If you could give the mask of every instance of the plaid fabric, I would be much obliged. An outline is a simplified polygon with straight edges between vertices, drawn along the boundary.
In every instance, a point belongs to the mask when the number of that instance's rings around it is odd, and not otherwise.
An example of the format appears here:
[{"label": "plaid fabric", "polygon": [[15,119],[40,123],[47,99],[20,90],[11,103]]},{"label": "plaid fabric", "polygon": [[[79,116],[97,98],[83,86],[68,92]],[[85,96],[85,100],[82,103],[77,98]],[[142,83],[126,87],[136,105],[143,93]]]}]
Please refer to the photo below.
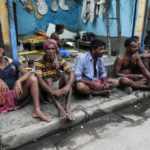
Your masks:
[{"label": "plaid fabric", "polygon": [[1,108],[0,106],[0,114],[2,114],[6,113],[6,112],[11,110],[15,110],[21,107],[22,106],[15,106],[14,99],[14,91],[13,90],[9,90],[11,91],[6,91],[8,92],[4,93],[6,99],[4,104]]},{"label": "plaid fabric", "polygon": [[4,93],[0,93],[0,105],[4,105],[6,101],[6,94]]},{"label": "plaid fabric", "polygon": [[[100,85],[102,84],[102,80],[100,79],[98,79],[96,80],[91,81],[97,83]],[[96,90],[95,86],[91,85],[89,85],[90,88],[94,90]]]},{"label": "plaid fabric", "polygon": [[44,59],[44,57],[40,57],[42,58],[37,59],[35,63],[35,74],[39,74],[42,75],[43,79],[52,78],[54,83],[56,81],[60,78],[60,71],[63,70],[61,71],[66,71],[70,68],[66,62],[65,60],[64,60],[60,57],[57,58],[59,65],[59,70],[58,67],[52,64],[52,67],[50,68],[46,66]]}]

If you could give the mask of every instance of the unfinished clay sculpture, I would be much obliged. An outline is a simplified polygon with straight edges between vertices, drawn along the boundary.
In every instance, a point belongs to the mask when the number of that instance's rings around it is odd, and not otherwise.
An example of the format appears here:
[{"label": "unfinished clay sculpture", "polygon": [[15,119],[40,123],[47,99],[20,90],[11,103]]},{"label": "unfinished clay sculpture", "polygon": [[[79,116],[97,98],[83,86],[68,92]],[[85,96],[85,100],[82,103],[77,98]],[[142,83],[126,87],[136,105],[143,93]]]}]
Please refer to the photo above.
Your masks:
[{"label": "unfinished clay sculpture", "polygon": [[65,11],[69,10],[69,8],[67,4],[66,5],[66,0],[59,0],[59,5],[61,9]]},{"label": "unfinished clay sculpture", "polygon": [[99,11],[98,15],[99,17],[103,15],[105,11],[105,8],[106,0],[98,0],[96,4],[99,6]]},{"label": "unfinished clay sculpture", "polygon": [[37,4],[36,2],[34,9],[34,13],[36,14],[34,14],[36,19],[41,20],[39,19],[43,18],[43,15],[39,14],[37,6]]},{"label": "unfinished clay sculpture", "polygon": [[44,15],[48,12],[48,8],[46,3],[45,0],[37,0],[37,5],[39,14]]},{"label": "unfinished clay sculpture", "polygon": [[104,14],[105,10],[105,8],[106,0],[83,0],[83,5],[82,9],[81,18],[82,18],[84,23],[86,23],[90,17],[90,20],[92,24],[94,20],[96,15],[100,16]]},{"label": "unfinished clay sculpture", "polygon": [[21,0],[22,4],[24,5],[24,9],[31,14],[32,14],[34,7],[32,1],[33,0]]},{"label": "unfinished clay sculpture", "polygon": [[58,6],[56,0],[53,0],[52,4],[51,2],[51,7],[50,7],[52,11],[57,12],[58,10]]},{"label": "unfinished clay sculpture", "polygon": [[91,1],[90,6],[90,19],[91,23],[93,23],[95,16],[95,1],[93,1],[95,0]]},{"label": "unfinished clay sculpture", "polygon": [[90,16],[90,2],[87,1],[89,0],[83,0],[83,5],[82,9],[81,18],[82,18],[84,23],[86,23],[88,20]]}]

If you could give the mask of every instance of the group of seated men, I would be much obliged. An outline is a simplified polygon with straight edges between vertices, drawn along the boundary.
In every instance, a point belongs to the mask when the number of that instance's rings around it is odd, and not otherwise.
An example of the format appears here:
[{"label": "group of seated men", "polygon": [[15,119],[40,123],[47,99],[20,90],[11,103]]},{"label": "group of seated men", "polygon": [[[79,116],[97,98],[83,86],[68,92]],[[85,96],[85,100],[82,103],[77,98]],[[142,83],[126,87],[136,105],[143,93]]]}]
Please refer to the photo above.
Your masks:
[{"label": "group of seated men", "polygon": [[[35,76],[30,74],[23,66],[19,61],[10,61],[4,54],[4,48],[0,45],[0,92],[4,93],[8,91],[13,90],[14,94],[14,101],[15,105],[21,106],[26,102],[26,98],[30,95],[32,96],[34,107],[33,117],[38,117],[43,120],[49,122],[51,118],[43,113],[40,109],[39,95],[45,99],[50,98],[56,106],[58,110],[59,114],[61,120],[75,120],[73,113],[71,111],[70,103],[72,95],[72,86],[74,86],[77,92],[83,95],[90,96],[98,95],[107,96],[111,95],[111,89],[119,86],[126,87],[130,87],[133,89],[150,89],[150,75],[149,71],[143,62],[148,58],[148,55],[142,55],[138,53],[139,49],[139,41],[134,37],[126,40],[124,44],[126,51],[122,54],[117,57],[115,62],[114,69],[114,74],[116,78],[108,78],[107,75],[104,64],[103,55],[105,51],[105,43],[100,40],[95,40],[91,43],[89,51],[81,55],[77,58],[74,72],[72,69],[60,55],[59,51],[57,47],[57,43],[55,40],[51,39],[46,40],[43,46],[45,53],[42,57],[37,59],[35,63]],[[65,96],[66,102],[64,107],[59,103],[58,99]],[[65,72],[63,75],[61,71]],[[20,72],[22,75],[18,76]]]}]

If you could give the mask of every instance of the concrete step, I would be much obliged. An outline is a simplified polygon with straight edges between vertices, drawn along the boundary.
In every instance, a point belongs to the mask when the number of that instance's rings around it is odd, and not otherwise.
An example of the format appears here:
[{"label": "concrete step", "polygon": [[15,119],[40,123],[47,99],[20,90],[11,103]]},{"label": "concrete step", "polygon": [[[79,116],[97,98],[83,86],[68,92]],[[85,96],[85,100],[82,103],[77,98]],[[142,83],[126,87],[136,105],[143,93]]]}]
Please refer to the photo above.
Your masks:
[{"label": "concrete step", "polygon": [[[109,98],[97,96],[93,97],[91,100],[73,95],[71,103],[71,107],[73,112],[76,119],[75,121],[69,122],[64,122],[60,121],[58,116],[59,116],[55,106],[54,107],[53,103],[47,104],[41,104],[41,108],[43,112],[52,117],[52,121],[48,123],[46,122],[41,121],[38,119],[34,119],[31,115],[33,111],[33,107],[32,104],[30,104],[23,108],[15,111],[12,111],[0,116],[1,123],[0,124],[0,140],[1,148],[6,149],[4,150],[15,148],[29,142],[39,138],[47,134],[53,134],[59,132],[59,131],[76,125],[80,123],[91,119],[97,117],[103,116],[110,113],[136,103],[143,100],[144,99],[150,97],[150,92],[142,91],[138,91],[138,90],[133,92],[129,95],[122,90],[118,89],[113,89],[112,92],[111,96]],[[60,102],[62,105],[65,103],[65,99],[61,99]]]}]

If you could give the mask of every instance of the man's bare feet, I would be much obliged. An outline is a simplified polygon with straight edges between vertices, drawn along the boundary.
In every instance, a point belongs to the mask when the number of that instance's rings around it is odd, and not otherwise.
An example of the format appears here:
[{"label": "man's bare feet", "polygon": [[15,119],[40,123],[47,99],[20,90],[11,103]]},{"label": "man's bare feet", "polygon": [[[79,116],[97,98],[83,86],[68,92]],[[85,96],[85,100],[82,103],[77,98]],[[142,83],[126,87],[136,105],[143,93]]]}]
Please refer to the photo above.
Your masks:
[{"label": "man's bare feet", "polygon": [[65,108],[67,115],[67,119],[71,121],[75,120],[75,118],[72,112],[71,113],[71,109],[66,107],[66,110]]},{"label": "man's bare feet", "polygon": [[60,120],[62,120],[62,121],[67,119],[67,115],[65,111],[64,110],[60,110],[59,115],[60,113]]},{"label": "man's bare feet", "polygon": [[88,95],[87,98],[88,100],[92,100],[92,95]]},{"label": "man's bare feet", "polygon": [[101,95],[109,97],[111,94],[111,90],[103,90],[101,94]]},{"label": "man's bare feet", "polygon": [[51,117],[46,116],[42,111],[36,111],[32,114],[33,118],[39,118],[44,121],[49,122],[51,121]]}]

